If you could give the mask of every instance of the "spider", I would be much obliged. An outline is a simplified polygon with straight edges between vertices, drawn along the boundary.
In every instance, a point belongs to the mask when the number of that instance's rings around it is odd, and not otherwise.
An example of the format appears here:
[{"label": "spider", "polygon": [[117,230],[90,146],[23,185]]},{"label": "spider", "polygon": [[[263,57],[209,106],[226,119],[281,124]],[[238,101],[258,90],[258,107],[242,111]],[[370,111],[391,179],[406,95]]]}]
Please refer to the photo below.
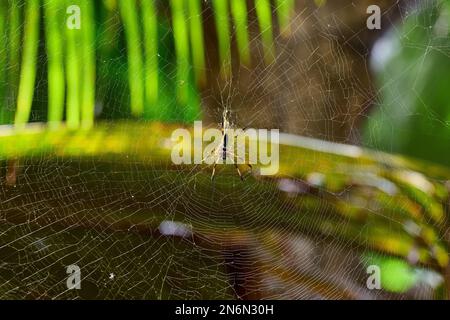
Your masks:
[{"label": "spider", "polygon": [[[242,182],[244,180],[243,176],[238,166],[236,159],[242,159],[238,156],[232,151],[228,149],[229,143],[229,131],[232,127],[229,119],[230,113],[229,109],[224,109],[222,116],[222,120],[220,126],[222,136],[220,144],[216,148],[212,150],[210,154],[215,156],[215,160],[213,165],[213,169],[211,177],[211,180],[214,180],[217,164],[221,160],[225,163],[228,157],[230,157]],[[253,168],[251,164],[245,163],[252,171]],[[232,138],[234,139],[238,134],[235,134]],[[243,132],[247,129],[242,129]]]}]

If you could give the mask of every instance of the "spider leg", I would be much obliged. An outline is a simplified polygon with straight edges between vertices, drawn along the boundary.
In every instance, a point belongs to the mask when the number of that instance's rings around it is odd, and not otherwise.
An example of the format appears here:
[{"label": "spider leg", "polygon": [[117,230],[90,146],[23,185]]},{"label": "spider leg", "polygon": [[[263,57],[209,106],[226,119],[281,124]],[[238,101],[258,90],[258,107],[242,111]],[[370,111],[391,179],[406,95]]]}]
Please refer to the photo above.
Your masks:
[{"label": "spider leg", "polygon": [[221,158],[217,157],[213,166],[213,169],[211,177],[211,181],[213,181],[215,176],[216,167],[218,163],[218,162],[220,159]]},{"label": "spider leg", "polygon": [[234,165],[237,171],[241,181],[242,181],[244,180],[239,168],[237,164],[234,162]]},{"label": "spider leg", "polygon": [[211,177],[211,181],[213,181],[215,177],[215,175],[216,167],[217,163],[214,163],[213,168],[212,174]]},{"label": "spider leg", "polygon": [[234,159],[238,157],[232,152],[231,151],[227,151],[227,154],[230,155],[235,168],[236,169],[241,180],[242,182],[244,179],[236,161]]},{"label": "spider leg", "polygon": [[253,169],[252,165],[245,162],[245,158],[244,160],[243,158],[239,156],[234,154],[235,153],[230,152],[230,156],[231,155],[239,160],[241,160],[243,164],[244,164],[250,168],[250,171],[254,170]]},{"label": "spider leg", "polygon": [[245,131],[249,128],[244,128],[242,129],[238,129],[235,134],[234,137],[238,137],[241,133],[245,133]]},{"label": "spider leg", "polygon": [[217,156],[219,155],[221,149],[222,149],[221,145],[222,147],[224,144],[224,135],[222,131],[222,137],[219,144],[213,149],[209,152],[209,154],[204,157],[201,162],[203,163],[203,162],[214,154]]},{"label": "spider leg", "polygon": [[202,161],[202,162],[209,158],[212,154],[216,154],[214,155],[219,156],[220,153],[223,145],[224,145],[224,136],[222,132],[222,137],[219,144],[212,150],[211,151],[208,156],[205,157]]},{"label": "spider leg", "polygon": [[220,144],[210,152],[208,156],[207,156],[201,161],[203,162],[214,154],[216,159],[215,160],[213,166],[212,174],[211,177],[211,181],[213,181],[215,177],[216,168],[218,163],[221,159],[220,155],[221,147],[219,146],[222,146],[224,142],[224,137],[222,136],[221,144]]},{"label": "spider leg", "polygon": [[[253,171],[253,169],[252,165],[245,162],[245,161],[246,160],[241,157],[234,154],[234,153],[230,151],[226,152],[228,153],[234,157],[235,157],[243,162],[243,164],[244,164],[249,167],[250,171]],[[243,132],[245,132],[248,128],[246,127],[240,130]],[[236,137],[240,134],[239,132],[235,134],[235,138]]]},{"label": "spider leg", "polygon": [[211,151],[208,155],[204,157],[201,161],[202,164],[213,155],[213,154],[216,150],[215,149]]}]

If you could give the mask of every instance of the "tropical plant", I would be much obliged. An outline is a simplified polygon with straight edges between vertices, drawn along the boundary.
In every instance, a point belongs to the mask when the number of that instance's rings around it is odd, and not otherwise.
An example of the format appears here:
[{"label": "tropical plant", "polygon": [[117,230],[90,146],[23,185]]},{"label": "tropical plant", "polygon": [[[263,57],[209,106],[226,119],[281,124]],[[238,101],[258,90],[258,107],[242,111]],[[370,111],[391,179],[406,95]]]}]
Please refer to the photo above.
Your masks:
[{"label": "tropical plant", "polygon": [[[197,89],[208,80],[205,18],[208,11],[213,13],[220,70],[216,76],[223,79],[231,74],[231,39],[235,39],[240,63],[251,65],[249,16],[255,12],[266,64],[270,64],[276,49],[274,33],[288,34],[294,0],[232,0],[190,1],[110,0],[11,0],[0,3],[0,36],[1,117],[3,125],[0,134],[0,168],[5,177],[0,186],[0,298],[274,298],[305,298],[449,297],[449,211],[448,169],[398,156],[284,134],[280,142],[280,172],[276,176],[264,178],[248,174],[244,183],[224,169],[213,185],[207,166],[174,166],[170,161],[170,134],[177,125],[166,123],[177,121],[187,123],[202,116]],[[67,289],[65,267],[73,263],[81,264],[86,275],[80,292]],[[366,285],[366,266],[378,265],[382,272],[382,291],[368,291]],[[81,29],[67,27],[68,18],[76,18],[77,8],[81,9]],[[150,119],[155,121],[120,121],[116,118]],[[431,290],[418,293],[413,289],[424,285]]]},{"label": "tropical plant", "polygon": [[381,150],[403,154],[450,166],[450,107],[447,88],[450,84],[450,76],[448,72],[450,66],[449,51],[450,39],[449,32],[450,1],[445,0],[431,6],[424,4],[418,14],[408,17],[400,28],[391,30],[379,45],[380,54],[386,58],[379,62],[378,82],[380,88],[380,104],[368,119],[365,132],[365,142],[367,146]]},{"label": "tropical plant", "polygon": [[[0,34],[3,45],[0,57],[0,67],[3,77],[0,99],[4,102],[1,107],[1,123],[14,123],[16,127],[22,127],[29,121],[46,121],[54,128],[65,122],[69,128],[91,128],[95,119],[96,98],[103,99],[104,92],[120,78],[129,78],[122,86],[129,88],[129,100],[114,99],[115,106],[106,106],[102,116],[107,118],[112,114],[157,120],[174,120],[190,122],[201,115],[198,96],[198,85],[207,82],[204,31],[205,10],[213,12],[216,27],[217,41],[222,77],[230,73],[231,41],[235,34],[239,55],[242,63],[249,65],[251,61],[249,50],[248,17],[249,9],[246,0],[214,0],[206,2],[199,0],[186,1],[182,0],[161,1],[147,0],[103,0],[98,2],[85,0],[64,1],[60,0],[11,0],[2,2],[0,9]],[[253,4],[259,25],[267,64],[271,62],[274,56],[272,8],[270,0],[255,0]],[[294,0],[277,0],[273,9],[277,14],[280,32],[285,35],[289,29],[289,18],[294,6]],[[37,92],[36,83],[46,83],[47,93]],[[120,50],[122,42],[126,42],[126,53]],[[125,72],[117,67],[127,65]],[[167,76],[174,71],[175,77]],[[36,100],[37,93],[43,96]]]}]

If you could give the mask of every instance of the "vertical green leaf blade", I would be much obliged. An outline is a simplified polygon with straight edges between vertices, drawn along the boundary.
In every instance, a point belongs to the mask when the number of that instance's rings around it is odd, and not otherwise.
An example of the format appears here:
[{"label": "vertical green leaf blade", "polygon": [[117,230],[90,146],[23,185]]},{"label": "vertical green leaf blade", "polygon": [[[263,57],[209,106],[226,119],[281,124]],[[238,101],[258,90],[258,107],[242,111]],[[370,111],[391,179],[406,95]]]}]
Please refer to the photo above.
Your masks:
[{"label": "vertical green leaf blade", "polygon": [[[69,128],[74,129],[79,128],[80,122],[81,87],[82,64],[80,50],[80,30],[75,28],[70,28],[66,23],[65,27],[66,31],[66,70],[67,92],[66,121]],[[76,15],[76,10],[80,10],[80,0],[72,1],[74,0],[66,0],[67,10],[66,12],[71,15]],[[71,23],[70,19],[65,22]],[[69,19],[72,16],[66,15]],[[84,28],[83,24],[81,24],[81,28]],[[81,10],[77,12],[81,14]],[[78,16],[79,19],[82,16]]]},{"label": "vertical green leaf blade", "polygon": [[264,55],[266,63],[269,64],[272,62],[275,56],[273,40],[272,14],[270,0],[255,0],[255,7],[261,34],[262,41],[264,49]]},{"label": "vertical green leaf blade", "polygon": [[201,0],[188,0],[189,14],[190,40],[192,51],[192,57],[193,67],[195,75],[196,80],[200,85],[204,83],[206,79],[205,68],[205,58],[204,37],[202,21]]},{"label": "vertical green leaf blade", "polygon": [[138,116],[142,114],[144,110],[144,92],[143,69],[143,61],[139,28],[138,10],[137,9],[136,0],[120,0],[118,3],[124,26],[127,44],[128,68],[128,75],[130,90],[131,111],[133,115]]},{"label": "vertical green leaf blade", "polygon": [[290,31],[290,22],[292,15],[294,11],[295,4],[295,0],[276,0],[276,8],[279,25],[280,32],[282,36],[286,36],[289,35]]},{"label": "vertical green leaf blade", "polygon": [[18,0],[8,0],[8,28],[9,26],[8,35],[8,71],[7,75],[8,79],[8,99],[4,111],[5,123],[12,123],[14,120],[14,112],[16,108],[16,102],[20,77],[20,62],[21,40],[22,29],[21,16],[21,7],[19,4]]},{"label": "vertical green leaf blade", "polygon": [[64,8],[59,0],[46,0],[44,1],[46,46],[48,66],[48,122],[50,127],[54,128],[59,126],[63,120],[64,106],[65,83],[64,66],[64,58],[63,49],[64,45],[63,40],[63,35],[61,31],[61,26],[65,26],[62,18],[65,13]]},{"label": "vertical green leaf blade", "polygon": [[82,128],[89,128],[93,126],[94,119],[95,103],[96,66],[95,32],[95,24],[93,8],[93,0],[82,0],[82,26],[83,24],[82,33],[83,62],[82,87],[82,103],[81,110]]},{"label": "vertical green leaf blade", "polygon": [[34,95],[37,62],[38,44],[39,39],[40,9],[39,0],[27,0],[25,8],[25,16],[24,43],[22,61],[20,75],[20,82],[17,103],[17,109],[15,117],[15,123],[17,127],[22,127],[28,122]]},{"label": "vertical green leaf blade", "polygon": [[236,29],[236,38],[239,54],[241,61],[244,65],[250,65],[250,52],[249,43],[248,30],[247,7],[246,0],[234,0],[230,2],[231,7],[231,11]]},{"label": "vertical green leaf blade", "polygon": [[229,13],[228,6],[228,1],[220,0],[212,0],[212,5],[213,5],[217,36],[218,38],[219,56],[221,67],[221,73],[226,76],[229,72],[231,67],[231,50]]},{"label": "vertical green leaf blade", "polygon": [[7,82],[6,76],[8,56],[7,49],[8,42],[7,31],[7,10],[6,3],[1,2],[0,5],[0,124],[7,123],[7,104],[6,106],[7,98]]},{"label": "vertical green leaf blade", "polygon": [[142,15],[144,38],[145,62],[145,95],[146,103],[151,109],[149,113],[152,120],[156,118],[157,110],[155,110],[158,100],[159,89],[158,44],[158,20],[154,0],[141,0],[143,14]]},{"label": "vertical green leaf blade", "polygon": [[184,0],[171,0],[173,30],[177,62],[177,97],[179,102],[184,105],[188,102],[188,94],[189,96],[188,86],[190,70],[189,49],[189,43],[184,6]]}]

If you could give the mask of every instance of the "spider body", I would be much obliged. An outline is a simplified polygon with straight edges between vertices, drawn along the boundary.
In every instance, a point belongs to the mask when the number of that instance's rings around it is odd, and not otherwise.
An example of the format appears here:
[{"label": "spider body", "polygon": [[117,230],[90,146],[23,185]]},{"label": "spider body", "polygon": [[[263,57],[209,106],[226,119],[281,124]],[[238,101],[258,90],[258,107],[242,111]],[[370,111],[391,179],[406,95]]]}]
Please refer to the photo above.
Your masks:
[{"label": "spider body", "polygon": [[[211,152],[216,158],[213,165],[213,169],[211,177],[211,180],[214,180],[216,168],[221,159],[225,165],[227,159],[231,159],[231,160],[235,167],[241,180],[243,181],[243,177],[241,172],[238,166],[237,161],[238,156],[234,152],[234,150],[229,150],[229,138],[230,140],[229,132],[231,128],[231,124],[229,118],[229,109],[224,109],[222,116],[222,120],[220,126],[221,126],[222,138],[219,146]],[[245,164],[251,169],[252,171],[252,167],[250,164]],[[234,139],[236,135],[231,138]]]},{"label": "spider body", "polygon": [[228,135],[229,134],[221,132],[223,133],[223,142],[222,155],[222,159],[225,163],[227,156],[228,139]]}]

